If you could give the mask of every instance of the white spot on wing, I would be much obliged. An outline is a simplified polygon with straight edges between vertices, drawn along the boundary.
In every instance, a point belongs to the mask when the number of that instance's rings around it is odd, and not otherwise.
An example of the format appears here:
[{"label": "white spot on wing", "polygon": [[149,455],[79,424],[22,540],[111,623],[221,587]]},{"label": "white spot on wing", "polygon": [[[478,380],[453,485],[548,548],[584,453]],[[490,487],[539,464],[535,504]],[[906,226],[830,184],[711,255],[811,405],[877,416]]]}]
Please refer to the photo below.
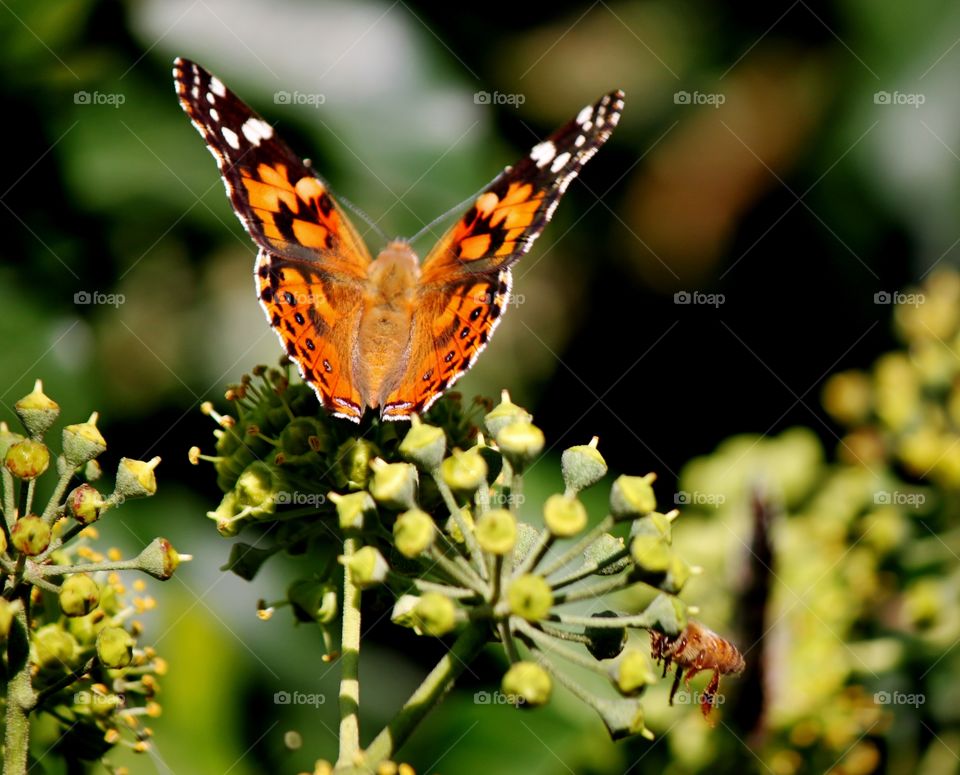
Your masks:
[{"label": "white spot on wing", "polygon": [[226,90],[224,85],[216,76],[211,76],[210,83],[210,88],[213,93],[220,97],[224,97],[226,94]]},{"label": "white spot on wing", "polygon": [[576,119],[576,123],[581,125],[590,120],[593,114],[593,106],[587,106],[581,110]]},{"label": "white spot on wing", "polygon": [[253,145],[258,146],[263,139],[270,139],[273,135],[273,128],[266,122],[259,118],[251,117],[245,121],[242,127],[242,131],[244,135]]},{"label": "white spot on wing", "polygon": [[211,119],[215,122],[219,122],[220,119],[218,111],[214,108],[209,109],[209,115]]},{"label": "white spot on wing", "polygon": [[211,105],[215,103],[216,102],[216,98],[214,94],[213,93],[208,91],[206,94],[206,99]]},{"label": "white spot on wing", "polygon": [[236,150],[240,149],[239,137],[236,132],[227,127],[222,127],[221,132],[224,138],[229,145]]},{"label": "white spot on wing", "polygon": [[570,152],[565,152],[555,157],[550,171],[556,173],[568,163],[570,159]]},{"label": "white spot on wing", "polygon": [[530,158],[536,163],[537,167],[541,168],[551,161],[556,154],[556,149],[551,141],[544,141],[535,146],[530,153]]}]

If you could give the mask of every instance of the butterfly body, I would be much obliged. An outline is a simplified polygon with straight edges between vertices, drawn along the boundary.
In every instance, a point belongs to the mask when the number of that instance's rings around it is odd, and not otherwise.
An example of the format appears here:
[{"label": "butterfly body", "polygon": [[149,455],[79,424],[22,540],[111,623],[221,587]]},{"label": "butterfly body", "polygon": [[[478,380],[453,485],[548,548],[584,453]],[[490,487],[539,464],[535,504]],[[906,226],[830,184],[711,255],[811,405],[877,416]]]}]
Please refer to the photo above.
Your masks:
[{"label": "butterfly body", "polygon": [[325,408],[340,417],[359,423],[366,409],[378,409],[385,420],[403,420],[422,412],[471,367],[490,339],[508,305],[512,281],[510,267],[527,252],[548,221],[567,186],[613,131],[623,106],[622,92],[608,93],[534,147],[528,155],[503,171],[476,199],[421,263],[408,242],[392,240],[374,259],[321,178],[276,135],[273,128],[209,72],[187,59],[175,60],[174,77],[180,102],[216,159],[233,208],[259,248],[255,271],[258,297],[271,327]]}]

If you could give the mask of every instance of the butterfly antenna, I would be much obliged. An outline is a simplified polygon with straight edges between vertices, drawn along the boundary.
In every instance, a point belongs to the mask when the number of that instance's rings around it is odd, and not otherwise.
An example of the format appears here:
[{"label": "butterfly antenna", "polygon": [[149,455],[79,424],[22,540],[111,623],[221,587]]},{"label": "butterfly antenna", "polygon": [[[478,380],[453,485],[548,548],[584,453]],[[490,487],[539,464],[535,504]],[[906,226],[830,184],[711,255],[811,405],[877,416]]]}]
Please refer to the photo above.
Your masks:
[{"label": "butterfly antenna", "polygon": [[466,207],[474,202],[479,195],[487,186],[479,190],[463,201],[454,206],[426,225],[407,241],[413,243],[422,236],[433,229],[433,227],[450,217],[452,214],[462,212]]},{"label": "butterfly antenna", "polygon": [[362,220],[382,239],[384,243],[388,243],[390,240],[387,236],[374,220],[363,210],[358,206],[342,196],[338,198],[340,203]]}]

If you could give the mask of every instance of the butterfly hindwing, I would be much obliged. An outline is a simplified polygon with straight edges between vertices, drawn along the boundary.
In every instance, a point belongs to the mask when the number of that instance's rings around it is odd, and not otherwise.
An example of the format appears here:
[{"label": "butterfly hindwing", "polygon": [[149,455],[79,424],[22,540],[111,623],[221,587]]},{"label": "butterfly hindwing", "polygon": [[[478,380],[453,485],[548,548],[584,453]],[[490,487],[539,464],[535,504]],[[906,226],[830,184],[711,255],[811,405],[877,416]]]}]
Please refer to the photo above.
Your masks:
[{"label": "butterfly hindwing", "polygon": [[329,270],[362,278],[371,259],[364,243],[328,191],[327,184],[276,135],[272,126],[258,115],[217,78],[196,63],[177,58],[174,65],[174,79],[181,104],[216,159],[233,208],[250,235],[262,249],[292,258],[324,261]]},{"label": "butterfly hindwing", "polygon": [[440,240],[423,262],[423,280],[426,284],[447,282],[457,274],[487,272],[509,266],[527,252],[550,219],[562,195],[583,166],[607,140],[618,122],[623,106],[623,92],[615,91],[604,96],[594,104],[586,107],[576,116],[531,150],[529,154],[514,165],[505,169],[477,198],[468,211]]}]

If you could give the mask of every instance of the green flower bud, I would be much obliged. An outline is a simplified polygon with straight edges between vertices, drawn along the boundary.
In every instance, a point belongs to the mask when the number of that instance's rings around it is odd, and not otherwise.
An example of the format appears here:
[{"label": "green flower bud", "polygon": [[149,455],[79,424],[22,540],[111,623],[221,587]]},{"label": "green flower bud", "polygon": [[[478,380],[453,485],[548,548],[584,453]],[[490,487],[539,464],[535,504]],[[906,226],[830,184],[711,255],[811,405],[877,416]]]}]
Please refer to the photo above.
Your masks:
[{"label": "green flower bud", "polygon": [[350,558],[344,558],[344,563],[350,572],[352,581],[361,589],[369,588],[382,583],[387,577],[389,570],[389,566],[385,558],[375,547],[365,546],[357,550]]},{"label": "green flower bud", "polygon": [[304,579],[293,582],[288,589],[287,596],[297,620],[304,622],[312,622],[329,623],[338,613],[337,590],[331,583]]},{"label": "green flower bud", "polygon": [[279,443],[279,449],[287,460],[300,458],[311,453],[326,453],[330,451],[331,443],[330,429],[314,417],[297,417],[286,424],[280,434]]},{"label": "green flower bud", "polygon": [[105,502],[101,493],[89,484],[84,483],[73,489],[68,495],[66,501],[67,513],[81,524],[88,525],[98,520]]},{"label": "green flower bud", "polygon": [[517,540],[517,523],[513,514],[505,509],[492,509],[480,516],[476,524],[475,533],[478,544],[482,550],[495,555],[506,555],[513,551]]},{"label": "green flower bud", "polygon": [[49,545],[51,537],[51,528],[41,517],[34,515],[28,515],[17,520],[11,532],[12,544],[18,551],[27,556],[36,556],[46,550]]},{"label": "green flower bud", "polygon": [[413,558],[422,554],[433,544],[436,534],[436,527],[430,515],[419,509],[411,509],[399,515],[393,527],[394,542],[397,550],[407,558]]},{"label": "green flower bud", "polygon": [[660,537],[649,535],[641,535],[634,538],[631,543],[631,554],[636,564],[645,571],[656,573],[664,572],[669,569],[673,555],[665,541]]},{"label": "green flower bud", "polygon": [[418,618],[415,613],[416,607],[421,599],[417,596],[408,594],[400,595],[395,604],[391,613],[391,620],[395,625],[411,628],[419,627]]},{"label": "green flower bud", "polygon": [[416,619],[416,628],[425,635],[437,637],[443,636],[455,628],[457,621],[457,611],[455,603],[444,595],[436,592],[428,592],[421,596],[414,609],[414,615]]},{"label": "green flower bud", "polygon": [[[453,516],[448,517],[444,526],[445,531],[457,544],[463,544],[465,539],[459,525]],[[473,530],[475,525],[472,513],[469,507],[462,507],[460,511],[461,518],[469,530]]]},{"label": "green flower bud", "polygon": [[74,637],[57,624],[48,624],[37,630],[33,635],[33,645],[37,663],[42,668],[73,668],[78,649],[78,645]]},{"label": "green flower bud", "polygon": [[[601,565],[610,558],[623,552],[625,545],[623,538],[607,533],[603,533],[584,550],[585,561]],[[620,559],[602,567],[597,571],[597,575],[614,575],[625,569],[631,562],[629,555],[625,555]]]},{"label": "green flower bud", "polygon": [[98,461],[92,460],[87,462],[84,468],[83,476],[89,483],[97,480],[102,476],[102,469]]},{"label": "green flower bud", "polygon": [[661,633],[671,638],[675,638],[683,631],[687,624],[687,607],[679,598],[668,594],[660,594],[645,608],[644,615],[648,620],[650,629]]},{"label": "green flower bud", "polygon": [[106,450],[107,444],[96,426],[98,415],[94,412],[86,423],[69,425],[64,428],[62,434],[62,442],[63,456],[71,468],[78,468],[97,457]]},{"label": "green flower bud", "polygon": [[6,467],[14,477],[25,480],[35,479],[44,473],[49,466],[50,456],[48,448],[41,442],[31,439],[25,439],[11,445],[7,451],[4,462]]},{"label": "green flower bud", "polygon": [[527,523],[522,521],[517,524],[517,539],[513,557],[513,565],[518,566],[540,540],[540,532]]},{"label": "green flower bud", "polygon": [[116,478],[115,493],[125,499],[151,496],[156,492],[157,486],[154,470],[160,462],[160,457],[155,457],[147,462],[125,458],[120,459]]},{"label": "green flower bud", "polygon": [[403,510],[413,508],[416,504],[416,496],[418,480],[417,469],[409,463],[396,463],[390,464],[378,458],[371,464],[374,474],[369,487],[370,493],[377,502],[386,507],[393,510]]},{"label": "green flower bud", "polygon": [[487,466],[478,449],[474,448],[465,452],[455,449],[451,456],[447,457],[441,465],[441,475],[444,481],[452,490],[467,497],[471,497],[486,479],[488,472]]},{"label": "green flower bud", "polygon": [[653,739],[653,735],[645,726],[642,704],[636,699],[619,698],[615,700],[605,699],[597,704],[596,708],[604,723],[612,740],[617,741],[638,734],[649,740]]},{"label": "green flower bud", "polygon": [[5,458],[8,449],[14,444],[24,439],[23,435],[10,431],[5,422],[0,422],[0,458]]},{"label": "green flower bud", "polygon": [[605,461],[597,449],[598,439],[594,436],[589,444],[576,446],[569,448],[562,453],[561,462],[561,468],[565,486],[570,492],[575,493],[592,486],[606,475],[608,469]]},{"label": "green flower bud", "polygon": [[165,538],[155,538],[138,556],[138,567],[143,571],[160,580],[167,580],[172,576],[181,561],[192,559],[190,555],[180,555]]},{"label": "green flower bud", "polygon": [[446,448],[446,437],[442,428],[424,424],[417,418],[412,421],[412,425],[400,445],[399,450],[402,457],[425,471],[434,471],[443,461]]},{"label": "green flower bud", "polygon": [[370,474],[370,462],[377,456],[378,451],[375,445],[363,439],[351,439],[344,442],[338,449],[336,455],[337,465],[334,476],[338,486],[354,490],[361,490],[366,488]]},{"label": "green flower bud", "polygon": [[543,449],[545,442],[544,434],[540,429],[528,422],[515,422],[501,428],[495,437],[499,449],[515,470],[520,471],[537,457]]},{"label": "green flower bud", "polygon": [[572,537],[582,531],[587,525],[588,517],[586,509],[577,498],[556,494],[549,497],[544,506],[544,520],[547,527],[554,536],[560,538]]},{"label": "green flower bud", "polygon": [[501,401],[493,410],[484,417],[484,425],[490,437],[496,437],[500,430],[508,425],[516,422],[529,423],[532,419],[532,415],[528,412],[510,401],[509,395],[505,389],[502,394]]},{"label": "green flower bud", "polygon": [[673,555],[670,561],[665,579],[659,584],[659,588],[670,594],[678,594],[686,584],[690,577],[692,572],[688,563],[679,556]]},{"label": "green flower bud", "polygon": [[9,635],[15,613],[15,606],[19,603],[14,603],[4,598],[0,597],[0,643],[5,642]]},{"label": "green flower bud", "polygon": [[[612,659],[619,655],[627,643],[628,637],[625,627],[589,627],[584,628],[584,635],[587,639],[586,647],[592,656],[598,660]],[[608,610],[592,614],[592,618],[617,618],[617,612]]]},{"label": "green flower bud", "polygon": [[238,477],[234,489],[236,496],[236,506],[241,510],[249,508],[251,514],[257,516],[268,515],[275,513],[278,495],[285,486],[283,478],[277,469],[261,461],[254,461],[248,465]]},{"label": "green flower bud", "polygon": [[656,675],[644,653],[636,649],[629,649],[617,660],[610,667],[609,672],[611,679],[617,687],[618,691],[627,696],[635,696],[643,692],[647,686],[657,681]]},{"label": "green flower bud", "polygon": [[217,508],[207,512],[206,516],[216,522],[217,530],[222,536],[231,537],[239,533],[244,520],[237,518],[239,508],[235,491],[231,490],[225,494]]},{"label": "green flower bud", "polygon": [[657,507],[652,485],[656,477],[653,473],[642,477],[622,475],[615,480],[611,489],[610,498],[610,507],[612,515],[619,519],[646,515]]},{"label": "green flower bud", "polygon": [[96,644],[97,655],[101,663],[107,668],[118,669],[128,666],[132,662],[135,639],[125,629],[117,627],[105,627],[99,633]]},{"label": "green flower bud", "polygon": [[553,595],[550,586],[543,577],[533,574],[525,574],[512,581],[507,592],[507,599],[511,613],[532,621],[544,619],[548,616],[553,605]]},{"label": "green flower bud", "polygon": [[376,514],[376,506],[370,495],[364,491],[343,495],[331,492],[329,498],[335,505],[338,515],[339,525],[342,530],[363,528],[366,521]]},{"label": "green flower bud", "polygon": [[15,410],[30,435],[38,440],[47,431],[56,420],[60,412],[60,408],[58,404],[43,393],[41,380],[37,379],[32,392],[15,403]]},{"label": "green flower bud", "polygon": [[513,664],[504,675],[501,685],[502,692],[509,697],[515,698],[517,706],[541,706],[549,701],[552,691],[552,679],[545,669],[535,662],[527,661],[520,661]]},{"label": "green flower bud", "polygon": [[59,602],[61,610],[67,617],[78,617],[85,616],[93,611],[97,607],[100,597],[99,585],[88,575],[81,573],[71,574],[62,584],[59,593]]},{"label": "green flower bud", "polygon": [[648,535],[661,538],[669,544],[672,540],[672,522],[679,512],[673,511],[669,516],[653,511],[641,518],[635,519],[631,525],[630,534],[631,538],[641,535]]}]

